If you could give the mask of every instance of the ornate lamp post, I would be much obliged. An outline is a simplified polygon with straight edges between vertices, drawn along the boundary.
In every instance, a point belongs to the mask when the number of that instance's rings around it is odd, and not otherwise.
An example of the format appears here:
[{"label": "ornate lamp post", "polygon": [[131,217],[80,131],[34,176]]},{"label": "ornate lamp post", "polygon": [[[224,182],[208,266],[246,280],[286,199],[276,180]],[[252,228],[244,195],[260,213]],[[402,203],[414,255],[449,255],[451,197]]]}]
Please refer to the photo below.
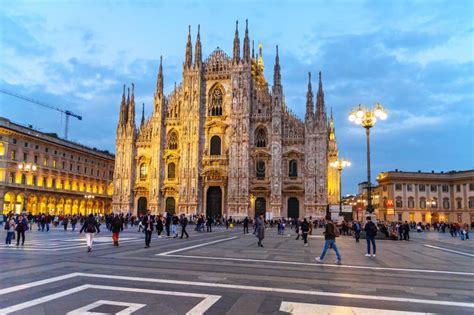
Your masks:
[{"label": "ornate lamp post", "polygon": [[330,163],[330,166],[337,169],[339,173],[339,216],[341,217],[343,216],[342,211],[342,191],[341,187],[342,187],[341,181],[342,183],[342,176],[341,176],[343,168],[350,166],[351,164],[352,163],[348,160],[343,158],[337,160]]},{"label": "ornate lamp post", "polygon": [[374,126],[378,119],[384,120],[388,117],[386,110],[378,103],[376,103],[374,108],[370,109],[365,107],[360,104],[349,114],[349,120],[355,124],[360,125],[366,129],[367,155],[367,206],[366,210],[369,214],[373,214],[373,210],[371,198],[371,181],[370,158],[370,128]]},{"label": "ornate lamp post", "polygon": [[[33,173],[37,171],[37,167],[36,165],[31,163],[22,162],[17,165],[18,169],[21,173],[22,172],[25,177],[24,188],[24,198],[23,207],[22,211],[25,212],[27,211],[26,206],[28,200],[27,191],[27,174]],[[22,180],[23,182],[23,178],[22,176]]]}]

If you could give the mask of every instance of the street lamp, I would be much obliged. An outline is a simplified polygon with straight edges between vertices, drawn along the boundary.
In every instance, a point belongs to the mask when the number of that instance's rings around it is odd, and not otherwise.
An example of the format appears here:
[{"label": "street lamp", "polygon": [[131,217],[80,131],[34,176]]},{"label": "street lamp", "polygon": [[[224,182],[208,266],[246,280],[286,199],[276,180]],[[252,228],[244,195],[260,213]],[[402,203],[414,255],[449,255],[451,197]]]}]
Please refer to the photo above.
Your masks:
[{"label": "street lamp", "polygon": [[339,216],[341,217],[343,216],[342,211],[342,191],[341,187],[342,187],[341,181],[342,183],[342,178],[341,174],[343,169],[351,165],[351,162],[348,160],[343,158],[334,161],[330,163],[330,166],[337,169],[339,173]]},{"label": "street lamp", "polygon": [[370,159],[370,128],[374,126],[378,119],[384,120],[388,117],[386,110],[378,103],[376,103],[374,108],[370,109],[365,107],[360,104],[349,114],[349,120],[355,124],[360,125],[366,129],[367,155],[367,206],[366,211],[370,214],[372,214],[373,210],[371,198],[371,182]]},{"label": "street lamp", "polygon": [[89,214],[88,208],[87,206],[89,202],[89,200],[91,200],[95,198],[94,195],[86,194],[88,195],[84,195],[84,199],[85,197],[87,201],[86,202],[86,211],[87,213],[85,214]]},{"label": "street lamp", "polygon": [[22,162],[17,165],[18,170],[25,175],[24,192],[23,208],[22,211],[25,212],[27,211],[26,207],[27,199],[28,201],[27,190],[27,178],[26,174],[29,174],[37,171],[37,167],[36,165],[31,163]]}]

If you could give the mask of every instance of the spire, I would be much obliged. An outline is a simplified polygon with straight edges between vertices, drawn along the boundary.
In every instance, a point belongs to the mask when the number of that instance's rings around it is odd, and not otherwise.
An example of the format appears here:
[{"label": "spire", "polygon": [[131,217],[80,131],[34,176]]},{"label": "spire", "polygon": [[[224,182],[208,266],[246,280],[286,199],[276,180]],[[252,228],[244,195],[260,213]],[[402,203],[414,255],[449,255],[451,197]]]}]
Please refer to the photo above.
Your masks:
[{"label": "spire", "polygon": [[[128,111],[128,124],[134,126],[135,126],[135,109],[134,90],[134,83],[132,83],[132,92],[131,96],[129,100]],[[129,92],[130,94],[130,89]],[[127,99],[128,101],[128,98]]]},{"label": "spire", "polygon": [[281,78],[280,69],[279,58],[278,49],[278,45],[276,45],[276,53],[274,69],[274,86],[281,85]]},{"label": "spire", "polygon": [[306,96],[307,99],[306,104],[306,112],[305,119],[308,120],[313,118],[313,106],[314,108],[313,101],[313,95],[311,81],[311,72],[308,72],[308,88]]},{"label": "spire", "polygon": [[191,26],[189,25],[188,35],[186,47],[185,64],[183,65],[187,68],[190,68],[192,64],[192,51],[191,32]]},{"label": "spire", "polygon": [[246,27],[244,40],[243,49],[243,59],[245,63],[249,63],[250,61],[250,46],[248,32],[248,20],[246,20]]},{"label": "spire", "polygon": [[128,109],[126,100],[125,95],[125,85],[124,83],[123,90],[122,98],[121,102],[119,118],[119,125],[123,125],[126,123],[127,119],[127,113]]},{"label": "spire", "polygon": [[233,63],[236,64],[240,61],[240,42],[238,30],[238,21],[236,21],[236,26],[234,39],[233,48]]},{"label": "spire", "polygon": [[145,123],[145,119],[144,108],[145,106],[143,102],[142,107],[142,112],[141,121],[140,128],[144,128],[143,127]]},{"label": "spire", "polygon": [[255,59],[254,48],[254,40],[252,40],[252,54],[251,55],[252,59]]},{"label": "spire", "polygon": [[325,114],[324,94],[323,89],[321,75],[321,70],[319,73],[319,83],[317,95],[316,108],[316,115],[318,118],[322,118]]},{"label": "spire", "polygon": [[200,67],[202,63],[202,50],[200,36],[200,26],[198,23],[197,41],[196,39],[195,50],[195,58],[194,63],[195,67]]},{"label": "spire", "polygon": [[159,71],[157,77],[156,94],[160,97],[164,96],[163,95],[163,73],[162,60],[162,56],[160,56],[160,60]]}]

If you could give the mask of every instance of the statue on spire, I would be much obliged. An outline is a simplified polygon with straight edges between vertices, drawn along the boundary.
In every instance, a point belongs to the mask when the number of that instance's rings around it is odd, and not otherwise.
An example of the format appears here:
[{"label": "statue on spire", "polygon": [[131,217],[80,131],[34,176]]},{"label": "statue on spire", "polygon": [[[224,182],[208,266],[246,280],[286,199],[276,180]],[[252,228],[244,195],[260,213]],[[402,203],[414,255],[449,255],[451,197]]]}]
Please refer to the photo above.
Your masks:
[{"label": "statue on spire", "polygon": [[195,67],[200,67],[202,63],[202,49],[200,37],[200,26],[198,23],[197,41],[196,39],[195,50],[195,58],[194,63]]},{"label": "statue on spire", "polygon": [[313,113],[314,109],[313,100],[313,96],[311,80],[311,72],[308,72],[308,87],[306,96],[307,100],[306,101],[306,110],[305,119],[308,120],[312,120],[314,114]]},{"label": "statue on spire", "polygon": [[249,63],[250,61],[250,42],[248,34],[248,21],[246,18],[246,27],[244,40],[243,51],[243,59],[245,63]]},{"label": "statue on spire", "polygon": [[185,66],[186,68],[190,68],[192,65],[192,51],[191,32],[191,27],[189,24],[188,29],[188,35],[186,47],[185,62]]},{"label": "statue on spire", "polygon": [[238,21],[236,21],[236,26],[234,39],[233,48],[233,62],[234,64],[238,64],[240,60],[240,42],[238,30]]}]

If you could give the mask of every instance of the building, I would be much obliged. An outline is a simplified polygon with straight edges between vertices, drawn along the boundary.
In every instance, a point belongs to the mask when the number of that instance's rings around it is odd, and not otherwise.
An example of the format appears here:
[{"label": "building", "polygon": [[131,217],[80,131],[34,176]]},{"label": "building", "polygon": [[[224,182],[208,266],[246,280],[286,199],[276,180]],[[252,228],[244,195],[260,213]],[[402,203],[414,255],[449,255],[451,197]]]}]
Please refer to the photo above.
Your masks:
[{"label": "building", "polygon": [[446,222],[469,223],[474,222],[474,170],[462,171],[454,171],[437,173],[415,172],[404,172],[397,170],[393,171],[380,173],[377,178],[378,184],[375,195],[379,202],[375,202],[377,217],[384,220],[411,221],[431,223],[438,222]]},{"label": "building", "polygon": [[69,141],[58,138],[56,134],[44,133],[31,128],[14,123],[7,119],[0,117],[0,207],[5,215],[10,212],[20,213],[24,210],[33,213],[67,214],[106,213],[111,210],[112,184],[114,164],[114,156],[106,151],[94,149]]},{"label": "building", "polygon": [[203,61],[199,27],[193,55],[193,48],[190,30],[187,39],[182,74],[182,82],[166,97],[163,90],[164,75],[161,58],[157,78],[152,115],[146,119],[142,113],[140,124],[136,125],[135,114],[134,86],[127,92],[123,91],[116,137],[116,161],[115,165],[113,207],[114,211],[142,213],[149,209],[154,213],[163,212],[192,214],[203,213],[213,217],[222,216],[244,217],[264,213],[269,217],[297,217],[308,216],[319,217],[324,216],[328,202],[328,180],[332,187],[331,194],[339,197],[337,172],[331,172],[328,178],[328,160],[337,158],[337,149],[332,118],[328,121],[320,72],[315,109],[310,73],[306,96],[306,113],[304,121],[295,116],[286,104],[282,86],[278,50],[277,46],[274,67],[273,85],[270,87],[264,75],[264,64],[261,43],[256,54],[250,40],[247,24],[242,49],[237,24],[233,41],[233,53],[230,57],[218,47]]}]

